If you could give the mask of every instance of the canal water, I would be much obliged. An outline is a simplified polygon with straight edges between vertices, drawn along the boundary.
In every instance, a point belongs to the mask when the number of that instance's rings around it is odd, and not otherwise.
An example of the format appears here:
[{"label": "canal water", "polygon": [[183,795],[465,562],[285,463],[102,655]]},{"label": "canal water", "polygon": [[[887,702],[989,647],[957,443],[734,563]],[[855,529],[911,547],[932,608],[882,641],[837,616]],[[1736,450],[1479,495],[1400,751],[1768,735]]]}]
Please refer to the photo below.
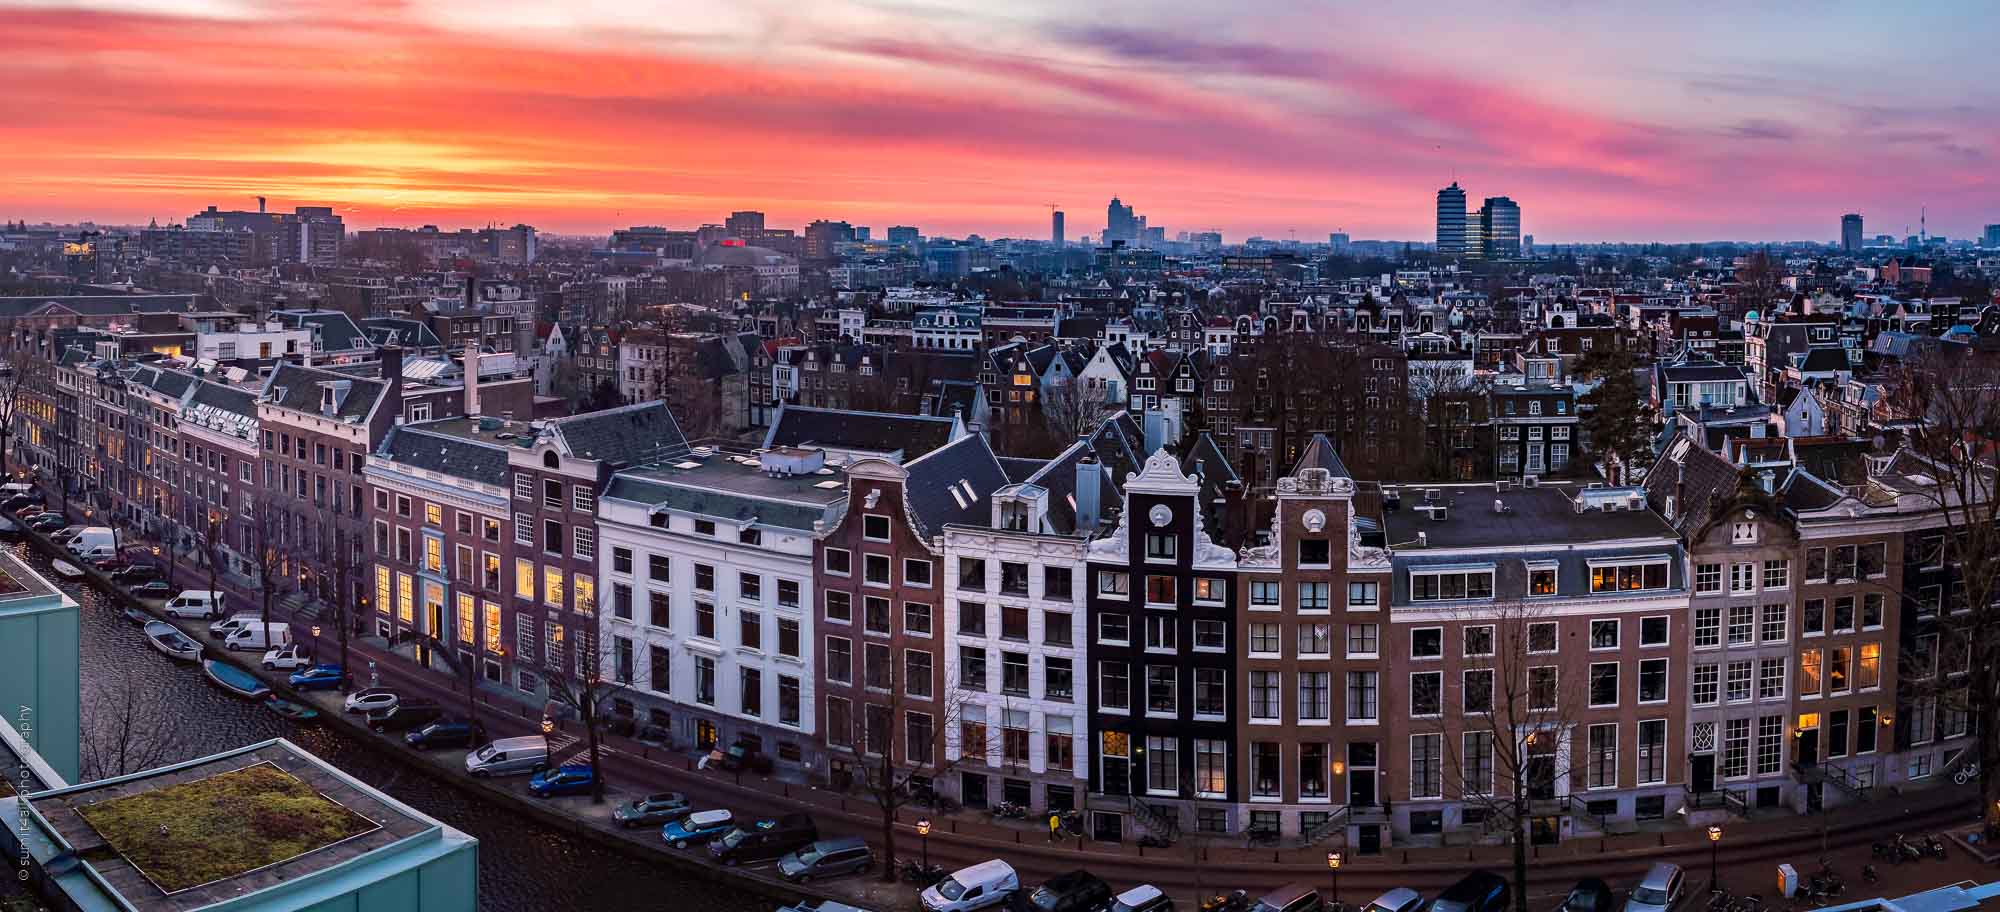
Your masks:
[{"label": "canal water", "polygon": [[163,695],[185,736],[163,763],[194,758],[282,736],[422,812],[478,838],[480,908],[494,912],[572,912],[655,909],[767,912],[774,904],[587,844],[490,806],[346,737],[319,726],[298,726],[208,684],[194,665],[174,662],[146,645],[139,631],[117,605],[90,587],[60,579],[51,571],[49,559],[26,543],[11,545],[19,556],[81,603],[81,664],[85,730],[104,725],[103,710],[129,700],[155,706]]}]

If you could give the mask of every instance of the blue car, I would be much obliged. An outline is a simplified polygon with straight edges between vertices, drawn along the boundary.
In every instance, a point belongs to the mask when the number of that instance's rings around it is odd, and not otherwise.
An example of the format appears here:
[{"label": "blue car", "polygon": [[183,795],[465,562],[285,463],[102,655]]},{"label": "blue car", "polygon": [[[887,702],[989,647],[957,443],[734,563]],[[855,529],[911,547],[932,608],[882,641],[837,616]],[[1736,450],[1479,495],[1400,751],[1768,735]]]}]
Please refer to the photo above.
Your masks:
[{"label": "blue car", "polygon": [[322,664],[300,670],[289,676],[289,683],[294,688],[300,690],[337,689],[346,677],[342,666],[334,664]]},{"label": "blue car", "polygon": [[701,844],[722,836],[735,828],[733,813],[727,810],[719,809],[694,812],[681,819],[665,825],[662,830],[662,837],[670,845],[678,849],[685,849],[692,845]]},{"label": "blue car", "polygon": [[588,794],[594,786],[595,777],[593,768],[586,764],[573,764],[537,773],[530,779],[528,787],[532,794],[545,798],[566,795]]}]

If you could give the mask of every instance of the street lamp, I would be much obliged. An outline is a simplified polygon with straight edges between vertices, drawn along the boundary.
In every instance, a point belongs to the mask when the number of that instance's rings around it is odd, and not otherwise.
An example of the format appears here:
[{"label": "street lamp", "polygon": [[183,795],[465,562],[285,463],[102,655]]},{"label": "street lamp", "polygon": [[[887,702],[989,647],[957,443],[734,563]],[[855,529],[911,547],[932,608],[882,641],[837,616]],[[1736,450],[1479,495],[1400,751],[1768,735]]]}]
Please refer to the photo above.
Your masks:
[{"label": "street lamp", "polygon": [[317,665],[317,651],[322,630],[320,626],[316,624],[311,626],[311,632],[314,642],[314,648],[312,652],[313,663]]},{"label": "street lamp", "polygon": [[1337,851],[1329,851],[1326,855],[1327,864],[1331,872],[1331,880],[1332,892],[1329,899],[1329,908],[1339,908],[1338,893],[1338,876],[1343,860],[1342,852]]},{"label": "street lamp", "polygon": [[[540,726],[541,731],[544,737],[545,756],[551,752],[550,747],[550,738],[555,726],[554,720],[549,716],[545,714],[541,721]],[[546,758],[545,762],[553,763],[553,758]]]},{"label": "street lamp", "polygon": [[931,822],[929,818],[925,817],[918,819],[915,823],[915,828],[920,837],[920,842],[922,854],[922,865],[927,873],[929,869],[927,847],[928,835],[931,830]]},{"label": "street lamp", "polygon": [[1707,835],[1711,845],[1711,893],[1720,892],[1721,888],[1719,883],[1718,868],[1718,851],[1723,832],[1721,825],[1710,825],[1707,829]]}]

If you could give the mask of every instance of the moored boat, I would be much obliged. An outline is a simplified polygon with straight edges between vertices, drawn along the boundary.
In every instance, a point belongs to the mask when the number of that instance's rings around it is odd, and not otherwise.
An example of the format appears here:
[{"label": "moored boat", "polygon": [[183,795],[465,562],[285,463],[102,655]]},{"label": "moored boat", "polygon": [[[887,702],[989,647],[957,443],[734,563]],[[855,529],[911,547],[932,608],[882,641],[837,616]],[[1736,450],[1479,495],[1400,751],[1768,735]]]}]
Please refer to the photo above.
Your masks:
[{"label": "moored boat", "polygon": [[269,686],[252,674],[219,659],[207,659],[202,662],[204,674],[211,682],[239,696],[249,699],[261,699],[272,694]]},{"label": "moored boat", "polygon": [[142,629],[148,640],[156,649],[173,658],[183,661],[197,661],[201,656],[202,649],[200,645],[177,628],[163,621],[154,620],[147,623]]},{"label": "moored boat", "polygon": [[128,607],[123,610],[124,616],[135,623],[143,625],[155,621],[154,617],[141,609]]},{"label": "moored boat", "polygon": [[85,576],[84,571],[75,565],[63,560],[54,560],[51,568],[60,576],[66,579],[77,579]]},{"label": "moored boat", "polygon": [[303,723],[316,721],[321,713],[314,707],[282,698],[274,695],[265,699],[262,705],[274,713],[297,722]]}]

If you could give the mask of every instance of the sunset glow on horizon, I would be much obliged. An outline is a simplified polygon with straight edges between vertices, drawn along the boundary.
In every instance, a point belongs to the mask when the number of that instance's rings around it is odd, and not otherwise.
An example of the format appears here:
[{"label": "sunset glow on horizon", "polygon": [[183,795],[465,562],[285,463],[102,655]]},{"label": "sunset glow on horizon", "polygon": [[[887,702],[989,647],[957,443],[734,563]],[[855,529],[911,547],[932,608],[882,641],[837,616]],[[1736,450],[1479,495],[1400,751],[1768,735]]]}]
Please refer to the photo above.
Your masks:
[{"label": "sunset glow on horizon", "polygon": [[829,217],[867,226],[916,225],[928,234],[1046,237],[1048,202],[1065,208],[1072,236],[1102,230],[1105,204],[1115,194],[1169,230],[1323,240],[1334,229],[1362,238],[1429,238],[1435,190],[1456,178],[1472,198],[1512,196],[1538,241],[1834,238],[1841,212],[1863,212],[1869,235],[1914,230],[1922,206],[1932,232],[1963,238],[2000,219],[2000,64],[1985,46],[2000,27],[2000,12],[1982,5],[1906,12],[1853,5],[1717,7],[1693,15],[1552,5],[1540,16],[1488,21],[1489,6],[1411,11],[1373,5],[1124,5],[811,2],[448,4],[426,0],[119,0],[90,3],[0,1],[0,51],[10,63],[0,121],[0,217],[34,221],[177,222],[204,207],[335,205],[349,227],[530,223],[547,233],[599,234],[625,224],[697,225],[756,208],[777,228]]}]

